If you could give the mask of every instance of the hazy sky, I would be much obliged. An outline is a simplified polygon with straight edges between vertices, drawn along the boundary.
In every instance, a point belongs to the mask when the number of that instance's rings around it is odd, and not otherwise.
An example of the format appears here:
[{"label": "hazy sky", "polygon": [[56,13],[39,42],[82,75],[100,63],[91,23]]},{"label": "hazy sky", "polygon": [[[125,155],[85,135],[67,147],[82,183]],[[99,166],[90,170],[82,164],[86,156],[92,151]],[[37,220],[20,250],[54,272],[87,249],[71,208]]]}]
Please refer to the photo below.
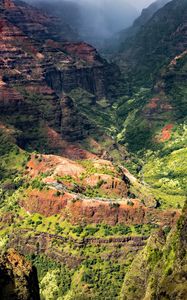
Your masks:
[{"label": "hazy sky", "polygon": [[143,8],[148,6],[149,5],[155,1],[153,0],[130,0],[129,2],[133,5],[135,6],[139,9],[143,9]]}]

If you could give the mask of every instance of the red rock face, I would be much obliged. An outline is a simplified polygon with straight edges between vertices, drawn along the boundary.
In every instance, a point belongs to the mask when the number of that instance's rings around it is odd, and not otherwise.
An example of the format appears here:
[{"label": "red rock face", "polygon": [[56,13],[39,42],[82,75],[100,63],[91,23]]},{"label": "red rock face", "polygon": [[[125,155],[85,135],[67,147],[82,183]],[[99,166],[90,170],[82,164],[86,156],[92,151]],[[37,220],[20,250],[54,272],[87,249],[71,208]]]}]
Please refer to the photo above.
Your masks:
[{"label": "red rock face", "polygon": [[169,124],[165,126],[164,127],[162,130],[161,135],[161,139],[159,139],[163,142],[164,142],[170,139],[171,137],[172,131],[174,126],[173,124]]},{"label": "red rock face", "polygon": [[143,112],[146,119],[150,120],[163,119],[163,120],[167,118],[165,115],[165,114],[173,111],[173,108],[166,96],[163,90],[162,90],[159,95],[149,100],[148,104],[145,107]]},{"label": "red rock face", "polygon": [[15,7],[14,3],[12,2],[14,1],[8,0],[2,0],[2,4],[5,9],[10,9]]},{"label": "red rock face", "polygon": [[81,59],[85,60],[87,62],[93,64],[91,63],[101,62],[102,64],[102,61],[100,57],[98,55],[97,51],[91,46],[85,43],[81,42],[82,43],[77,43],[71,44],[73,43],[67,43],[64,45],[64,49],[68,52],[68,54],[72,55],[72,54],[76,56]]},{"label": "red rock face", "polygon": [[[67,193],[60,197],[56,196],[55,191],[48,191],[42,192],[35,190],[33,190],[29,195],[29,202],[20,201],[20,205],[24,207],[25,209],[31,213],[39,213],[47,217],[51,216],[56,214],[64,208],[66,207],[68,199],[69,200],[74,198],[71,195]],[[31,207],[29,203],[33,203]]]},{"label": "red rock face", "polygon": [[9,85],[15,85],[19,83],[20,86],[24,82],[25,85],[29,85],[32,80],[38,81],[40,84],[44,78],[42,75],[42,67],[40,62],[41,58],[39,55],[39,50],[33,41],[28,38],[20,29],[9,22],[6,18],[1,18],[1,32],[0,55],[0,74],[2,79]]},{"label": "red rock face", "polygon": [[66,193],[62,196],[57,196],[54,191],[35,191],[30,192],[27,200],[20,201],[20,205],[27,211],[31,213],[38,213],[48,217],[59,213],[63,219],[68,221],[73,224],[79,225],[98,224],[104,223],[113,226],[117,224],[131,225],[155,223],[162,226],[166,225],[170,226],[176,223],[180,215],[180,214],[177,210],[159,211],[156,209],[149,209],[142,205],[139,200],[133,200],[133,206],[128,205],[127,201],[121,201],[119,205],[115,205],[114,203],[107,201],[101,201],[94,199],[86,199],[78,200],[72,194]]},{"label": "red rock face", "polygon": [[[110,225],[123,224],[131,225],[134,224],[142,224],[155,223],[159,225],[171,225],[175,223],[179,217],[180,213],[176,210],[159,211],[157,208],[146,207],[139,199],[128,199],[128,186],[120,177],[111,162],[106,161],[99,159],[90,159],[95,168],[102,166],[108,167],[108,170],[113,171],[113,176],[104,174],[98,170],[98,174],[90,175],[81,180],[81,175],[85,174],[86,170],[80,163],[66,158],[52,155],[40,155],[37,157],[33,155],[27,165],[27,173],[32,179],[43,174],[47,173],[51,174],[40,181],[44,183],[49,187],[39,191],[35,189],[27,192],[24,200],[20,201],[20,205],[27,211],[31,213],[39,213],[47,217],[57,214],[61,215],[61,218],[67,220],[73,224],[98,224],[105,223]],[[99,187],[100,191],[105,192],[105,199],[93,197],[86,197],[82,194],[78,192],[72,192],[71,188],[74,187],[74,182],[85,187],[96,187],[102,179],[102,185]],[[66,175],[74,180],[66,182]],[[57,193],[56,185],[60,185],[60,193]],[[118,201],[112,201],[112,195],[117,197]]]},{"label": "red rock face", "polygon": [[[19,116],[24,116],[25,120],[30,118],[34,113],[34,118],[46,125],[42,129],[45,133],[46,142],[49,137],[48,132],[52,132],[59,137],[59,151],[63,148],[61,144],[62,139],[75,142],[85,137],[88,133],[90,126],[86,118],[82,118],[75,107],[73,101],[61,95],[65,92],[68,92],[75,88],[81,87],[94,94],[98,97],[104,97],[106,92],[104,80],[104,75],[105,63],[98,55],[95,49],[84,43],[76,43],[64,42],[64,37],[67,41],[68,33],[71,39],[72,34],[68,27],[64,27],[55,20],[41,13],[37,10],[24,3],[15,4],[11,1],[4,1],[0,3],[3,8],[0,12],[0,98],[0,104],[2,111],[6,111],[7,119],[8,120],[9,113],[17,112]],[[15,127],[20,130],[22,125],[16,122]],[[81,155],[87,155],[86,152]]]}]

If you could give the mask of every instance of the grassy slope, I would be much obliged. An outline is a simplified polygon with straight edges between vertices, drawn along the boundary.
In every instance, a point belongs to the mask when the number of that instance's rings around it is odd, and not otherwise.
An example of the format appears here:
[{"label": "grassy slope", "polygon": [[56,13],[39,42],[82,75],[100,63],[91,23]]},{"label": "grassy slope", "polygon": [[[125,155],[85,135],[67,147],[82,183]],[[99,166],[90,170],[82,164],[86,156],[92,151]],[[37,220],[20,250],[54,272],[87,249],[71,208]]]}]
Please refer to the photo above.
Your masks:
[{"label": "grassy slope", "polygon": [[187,257],[186,246],[187,242],[186,229],[187,225],[186,212],[186,205],[176,227],[172,230],[167,237],[163,232],[159,232],[151,237],[147,245],[142,252],[137,255],[125,277],[120,299],[126,299],[130,300],[135,298],[140,300],[159,299],[178,299],[182,300],[186,299],[186,292],[185,277],[187,273]]}]

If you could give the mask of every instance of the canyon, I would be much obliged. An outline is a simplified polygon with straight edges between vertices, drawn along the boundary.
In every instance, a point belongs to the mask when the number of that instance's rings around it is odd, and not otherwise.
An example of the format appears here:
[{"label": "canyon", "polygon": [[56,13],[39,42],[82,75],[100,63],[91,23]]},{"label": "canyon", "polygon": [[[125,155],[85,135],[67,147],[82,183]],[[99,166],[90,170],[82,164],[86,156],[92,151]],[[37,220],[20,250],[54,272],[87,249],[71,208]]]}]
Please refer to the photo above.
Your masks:
[{"label": "canyon", "polygon": [[[75,30],[55,13],[50,16],[30,5],[18,0],[0,0],[0,251],[0,285],[3,289],[3,299],[82,300],[120,299],[129,300],[173,299],[185,300],[186,256],[186,154],[186,53],[186,0],[161,1],[149,7],[133,25],[139,24],[138,29],[133,27],[122,33],[120,51],[115,50],[111,62],[102,57],[94,47],[80,40]],[[166,17],[168,26],[162,31]]]}]

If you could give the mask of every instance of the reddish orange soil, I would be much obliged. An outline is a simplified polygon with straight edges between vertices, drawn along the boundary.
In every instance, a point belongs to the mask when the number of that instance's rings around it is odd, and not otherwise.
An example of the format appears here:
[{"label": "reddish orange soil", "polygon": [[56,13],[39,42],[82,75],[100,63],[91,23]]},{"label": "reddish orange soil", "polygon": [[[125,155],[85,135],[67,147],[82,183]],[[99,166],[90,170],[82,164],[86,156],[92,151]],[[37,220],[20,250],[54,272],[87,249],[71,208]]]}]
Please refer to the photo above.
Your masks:
[{"label": "reddish orange soil", "polygon": [[33,190],[30,192],[28,192],[27,197],[28,195],[28,200],[22,200],[20,201],[20,205],[25,208],[25,210],[31,213],[38,213],[47,217],[50,216],[57,214],[63,210],[66,206],[68,202],[68,200],[70,200],[74,198],[74,196],[67,193],[65,193],[58,197],[55,190],[47,190],[43,191]]},{"label": "reddish orange soil", "polygon": [[118,204],[91,199],[89,200],[76,200],[75,196],[65,192],[64,195],[58,196],[56,195],[55,190],[45,191],[32,190],[28,195],[27,200],[20,201],[20,205],[27,211],[31,213],[39,213],[45,216],[51,216],[56,214],[60,214],[63,220],[67,220],[73,224],[98,224],[103,223],[113,225],[118,224],[125,224],[129,225],[136,224],[146,224],[152,222],[161,225],[171,225],[177,221],[179,217],[179,212],[175,210],[159,211],[156,209],[149,209],[142,205],[139,200],[133,200],[133,206],[128,205],[127,201],[123,201]]},{"label": "reddish orange soil", "polygon": [[[66,191],[60,194],[51,186],[49,190],[45,189],[41,191],[35,190],[29,190],[26,199],[20,201],[20,205],[25,208],[25,210],[31,213],[39,213],[45,216],[51,216],[56,214],[60,214],[63,220],[67,220],[73,224],[95,224],[104,223],[112,225],[119,223],[131,225],[132,224],[146,224],[151,222],[163,225],[171,225],[178,219],[179,213],[174,210],[170,210],[163,212],[153,208],[147,208],[138,200],[127,200],[128,188],[124,181],[120,178],[119,174],[113,175],[102,174],[102,167],[101,170],[101,174],[97,173],[88,176],[80,183],[80,175],[84,173],[85,169],[79,163],[66,158],[52,155],[32,155],[31,159],[28,163],[28,174],[34,177],[41,173],[48,172],[50,173],[48,177],[40,180],[50,185],[56,182],[56,176],[60,177],[66,175],[68,175],[74,178],[79,185],[79,183],[84,187],[95,187],[99,182],[103,184],[98,188],[107,195],[108,191],[108,198],[110,199],[115,196],[122,199],[118,204],[110,201],[92,198],[87,198],[82,195],[76,195]],[[97,168],[104,166],[112,170],[114,168],[111,162],[97,159],[98,160],[92,160],[92,164]],[[73,182],[65,182],[64,179],[62,183],[68,188],[73,187]],[[167,126],[166,129],[171,128],[171,126]]]},{"label": "reddish orange soil", "polygon": [[[48,185],[50,185],[57,181],[61,180],[64,176],[70,176],[79,184],[81,188],[85,190],[86,187],[97,187],[100,191],[106,195],[111,198],[115,197],[119,198],[123,197],[127,197],[128,191],[127,185],[122,179],[115,169],[111,162],[105,160],[99,159],[90,160],[93,167],[97,169],[97,173],[84,177],[87,171],[79,162],[71,160],[67,158],[62,157],[53,155],[33,155],[27,165],[27,173],[33,178],[41,174],[46,173],[47,177],[40,180]],[[74,183],[69,181],[64,178],[61,183],[68,189],[74,189]],[[111,174],[103,174],[103,168],[113,173]],[[81,175],[84,175],[82,181],[81,179]]]},{"label": "reddish orange soil", "polygon": [[83,180],[83,184],[86,186],[90,186],[92,187],[96,186],[99,182],[101,183],[102,181],[102,184],[100,188],[104,193],[110,197],[112,196],[110,195],[121,197],[127,197],[128,190],[127,186],[124,181],[119,178],[110,175],[102,174],[94,174],[88,177]]},{"label": "reddish orange soil", "polygon": [[160,100],[160,98],[159,97],[155,97],[151,99],[147,106],[149,108],[153,109],[158,107],[158,103]]},{"label": "reddish orange soil", "polygon": [[173,124],[169,124],[165,126],[162,130],[161,137],[160,139],[162,142],[167,141],[171,138],[172,128],[173,130]]},{"label": "reddish orange soil", "polygon": [[162,90],[158,96],[153,98],[149,100],[149,103],[145,106],[144,111],[145,116],[149,119],[154,119],[156,115],[160,116],[162,114],[166,112],[172,111],[173,108],[169,102],[169,101],[163,91]]},{"label": "reddish orange soil", "polygon": [[81,166],[81,165],[76,162],[63,157],[52,155],[32,155],[30,160],[27,165],[28,171],[31,176],[34,177],[40,174],[40,173],[44,173],[50,171],[55,177],[55,175],[63,177],[63,176],[68,175],[73,177],[77,177],[78,176],[86,170]]}]

